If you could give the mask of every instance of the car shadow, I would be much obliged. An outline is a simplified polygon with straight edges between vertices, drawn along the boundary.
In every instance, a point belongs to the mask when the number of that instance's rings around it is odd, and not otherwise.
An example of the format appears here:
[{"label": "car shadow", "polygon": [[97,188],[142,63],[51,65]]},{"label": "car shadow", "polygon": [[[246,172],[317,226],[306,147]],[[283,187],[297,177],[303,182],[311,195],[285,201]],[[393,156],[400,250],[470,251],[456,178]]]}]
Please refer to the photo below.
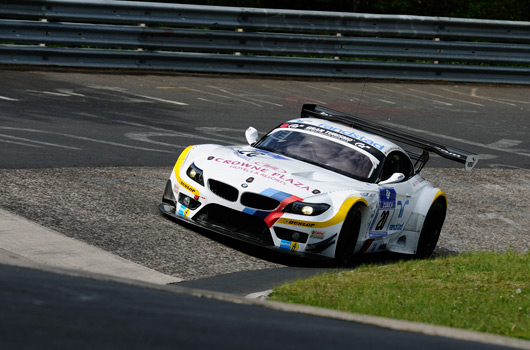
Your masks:
[{"label": "car shadow", "polygon": [[[234,272],[171,284],[176,288],[191,288],[205,291],[225,293],[242,296],[247,296],[268,291],[285,283],[312,277],[320,274],[354,270],[361,265],[378,265],[391,264],[406,260],[411,260],[412,256],[387,252],[382,252],[359,255],[349,266],[338,265],[334,259],[320,260],[314,260],[293,255],[286,251],[285,253],[249,243],[235,238],[216,233],[209,230],[168,216],[169,219],[186,228],[216,242],[246,255],[278,265],[278,267],[267,268]],[[455,253],[444,249],[437,249],[432,257],[455,255]]]}]

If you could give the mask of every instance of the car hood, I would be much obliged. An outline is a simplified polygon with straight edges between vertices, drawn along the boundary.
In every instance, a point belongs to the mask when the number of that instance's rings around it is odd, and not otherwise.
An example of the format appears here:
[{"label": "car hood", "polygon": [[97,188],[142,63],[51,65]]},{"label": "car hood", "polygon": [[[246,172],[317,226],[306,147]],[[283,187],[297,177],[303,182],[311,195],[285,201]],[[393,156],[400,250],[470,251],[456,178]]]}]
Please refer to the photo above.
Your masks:
[{"label": "car hood", "polygon": [[251,192],[259,193],[273,189],[303,198],[338,191],[366,190],[369,185],[365,183],[317,166],[270,152],[259,150],[249,146],[218,146],[212,148],[205,153],[205,149],[196,152],[199,157],[192,159],[195,164],[203,170],[205,179],[212,179],[226,183],[239,189],[243,188]]}]

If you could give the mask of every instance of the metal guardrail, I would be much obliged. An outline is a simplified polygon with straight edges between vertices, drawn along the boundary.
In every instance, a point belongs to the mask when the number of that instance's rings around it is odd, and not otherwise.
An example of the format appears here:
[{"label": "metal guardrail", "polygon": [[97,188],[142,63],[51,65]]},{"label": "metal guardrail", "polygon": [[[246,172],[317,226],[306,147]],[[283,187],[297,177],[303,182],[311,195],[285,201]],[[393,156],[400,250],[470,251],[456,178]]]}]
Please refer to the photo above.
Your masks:
[{"label": "metal guardrail", "polygon": [[409,16],[398,16],[204,6],[101,0],[82,2],[71,0],[27,0],[23,2],[4,0],[0,4],[0,64],[28,64],[85,67],[160,69],[183,71],[264,74],[327,77],[417,79],[530,84],[530,22],[478,20]]}]

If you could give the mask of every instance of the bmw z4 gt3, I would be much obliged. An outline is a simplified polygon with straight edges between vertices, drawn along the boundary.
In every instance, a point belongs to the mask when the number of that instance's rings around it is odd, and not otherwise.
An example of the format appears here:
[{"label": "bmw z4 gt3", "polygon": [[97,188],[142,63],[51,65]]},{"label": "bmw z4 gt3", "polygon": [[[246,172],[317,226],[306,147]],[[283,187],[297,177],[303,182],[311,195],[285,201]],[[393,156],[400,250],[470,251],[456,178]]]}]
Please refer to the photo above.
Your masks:
[{"label": "bmw z4 gt3", "polygon": [[[388,251],[424,257],[431,255],[437,243],[447,210],[447,199],[443,191],[435,187],[419,174],[429,157],[429,151],[464,164],[467,170],[471,170],[479,159],[477,155],[421,138],[372,122],[316,105],[303,105],[301,117],[281,124],[260,139],[255,128],[248,128],[246,135],[249,145],[225,146],[210,144],[190,146],[181,153],[167,183],[159,209],[165,214],[231,237],[292,254],[316,258],[334,258],[341,263],[348,264],[356,254]],[[423,153],[407,152],[394,141],[418,149]]]}]

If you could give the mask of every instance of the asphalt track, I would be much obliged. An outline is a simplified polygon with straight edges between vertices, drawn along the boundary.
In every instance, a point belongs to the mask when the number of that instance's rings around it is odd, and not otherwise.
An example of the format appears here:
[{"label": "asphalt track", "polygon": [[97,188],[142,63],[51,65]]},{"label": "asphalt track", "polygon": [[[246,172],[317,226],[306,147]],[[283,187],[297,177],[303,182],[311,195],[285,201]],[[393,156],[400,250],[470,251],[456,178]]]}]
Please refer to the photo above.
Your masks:
[{"label": "asphalt track", "polygon": [[[189,144],[212,142],[224,144],[244,143],[243,132],[251,124],[263,132],[284,120],[298,115],[302,102],[319,103],[481,154],[480,168],[486,169],[530,169],[530,148],[528,122],[529,88],[504,86],[331,81],[250,78],[246,77],[130,74],[124,72],[4,70],[0,71],[4,86],[0,94],[0,164],[10,189],[2,189],[4,198],[10,199],[4,208],[89,243],[94,231],[77,226],[75,230],[63,230],[71,226],[61,223],[64,212],[54,212],[55,205],[76,187],[65,187],[69,176],[74,176],[82,182],[72,184],[119,192],[121,184],[159,186],[162,178],[148,183],[142,178],[123,181],[123,167],[132,167],[137,173],[143,166],[171,168],[178,153]],[[214,241],[205,232],[192,241],[204,256],[211,255],[211,259],[203,259],[200,254],[185,253],[190,264],[183,267],[195,277],[185,283],[191,286],[242,294],[252,291],[251,285],[270,285],[272,276],[281,280],[319,271],[313,267],[299,267],[281,258],[266,260],[262,253],[221,239]],[[52,285],[37,278],[32,270],[13,271],[6,267],[5,282],[31,291],[20,305],[23,311],[25,303],[32,305],[30,314],[38,311],[42,300],[38,286]],[[271,345],[296,344],[301,339],[283,331],[293,328],[291,324],[269,330],[278,335]],[[83,281],[46,275],[59,290],[68,290]],[[135,249],[144,249],[141,236],[134,232],[137,246],[123,246],[114,253],[125,256]],[[98,196],[89,198],[93,205],[109,207],[113,204]],[[105,175],[84,177],[76,174],[89,167]],[[136,262],[163,271],[165,266],[145,259]],[[70,316],[59,316],[58,335],[66,339],[59,326],[70,323]],[[435,157],[429,165],[436,167],[456,166]],[[227,348],[236,346],[223,333],[213,340],[226,342]],[[170,254],[157,247],[154,241],[151,256]],[[367,332],[387,347],[395,342]],[[216,329],[227,322],[216,320],[203,330]],[[8,304],[13,295],[6,290],[2,303]],[[129,331],[142,323],[122,323]],[[40,318],[30,319],[18,324],[29,326]],[[104,303],[95,307],[118,312]],[[19,275],[30,279],[22,282],[11,279]],[[88,318],[89,324],[97,324],[100,318]],[[101,241],[117,237],[93,237]],[[134,296],[129,306],[139,305]],[[11,201],[14,192],[23,196]],[[118,300],[111,290],[110,300]],[[19,315],[16,308],[10,308],[14,315]],[[129,314],[125,307],[117,311]],[[253,269],[271,273],[258,274]],[[211,278],[200,280],[200,274]],[[260,332],[258,339],[268,337]],[[113,344],[107,333],[106,341]],[[153,324],[155,331],[161,325]]]},{"label": "asphalt track", "polygon": [[[1,168],[23,168],[133,166],[172,166],[177,153],[189,144],[204,143],[244,143],[244,130],[251,124],[263,133],[284,120],[299,116],[302,103],[317,103],[407,131],[480,154],[479,167],[500,168],[530,168],[530,133],[528,120],[530,87],[520,86],[499,86],[455,84],[422,84],[391,82],[364,82],[256,78],[225,76],[154,75],[85,71],[76,72],[48,71],[16,71],[4,69],[0,71],[3,86],[0,92],[0,120]],[[436,158],[429,165],[455,167],[454,163]]]},{"label": "asphalt track", "polygon": [[[276,349],[282,347],[312,349],[332,348],[337,349],[467,349],[507,349],[515,345],[524,346],[528,344],[514,340],[484,336],[477,342],[479,334],[462,334],[457,331],[445,329],[441,331],[457,333],[463,337],[474,337],[476,341],[471,341],[399,330],[348,320],[346,315],[336,314],[334,318],[311,315],[312,310],[286,305],[271,305],[220,295],[208,295],[202,292],[172,288],[156,288],[83,277],[24,268],[0,265],[0,280],[10,286],[0,290],[0,302],[3,307],[0,323],[0,343],[3,349],[172,349],[176,348],[193,349]],[[496,341],[497,345],[487,344],[488,340]]]}]

